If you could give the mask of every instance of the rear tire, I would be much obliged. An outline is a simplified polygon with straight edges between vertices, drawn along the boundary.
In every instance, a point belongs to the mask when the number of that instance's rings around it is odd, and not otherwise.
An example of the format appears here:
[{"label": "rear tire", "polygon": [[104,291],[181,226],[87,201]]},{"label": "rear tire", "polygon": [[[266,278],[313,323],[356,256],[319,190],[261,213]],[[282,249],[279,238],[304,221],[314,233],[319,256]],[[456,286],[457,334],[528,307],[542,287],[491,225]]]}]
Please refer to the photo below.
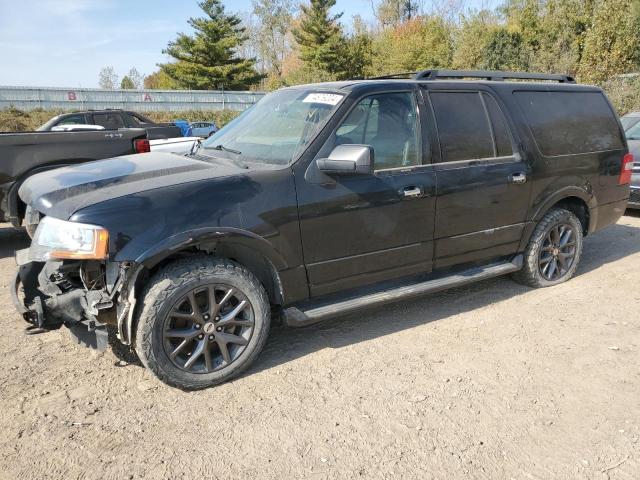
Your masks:
[{"label": "rear tire", "polygon": [[566,209],[554,208],[544,215],[536,227],[524,253],[524,264],[522,269],[513,275],[514,280],[521,284],[537,288],[552,286],[569,280],[575,273],[581,256],[583,243],[583,227],[576,215]]},{"label": "rear tire", "polygon": [[255,276],[241,265],[226,259],[201,256],[173,262],[156,273],[150,280],[143,294],[135,338],[135,349],[143,364],[165,383],[186,390],[197,390],[217,385],[236,377],[249,367],[263,349],[270,327],[270,306],[265,290]]}]

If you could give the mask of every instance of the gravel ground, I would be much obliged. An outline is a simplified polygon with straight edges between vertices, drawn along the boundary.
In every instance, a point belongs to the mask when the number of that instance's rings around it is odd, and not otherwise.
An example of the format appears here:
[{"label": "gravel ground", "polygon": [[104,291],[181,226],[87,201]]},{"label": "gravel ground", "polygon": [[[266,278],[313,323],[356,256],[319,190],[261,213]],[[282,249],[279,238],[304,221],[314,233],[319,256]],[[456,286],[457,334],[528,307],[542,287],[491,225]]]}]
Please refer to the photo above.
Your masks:
[{"label": "gravel ground", "polygon": [[574,280],[554,288],[534,290],[522,287],[504,277],[302,329],[274,328],[266,349],[253,368],[238,380],[206,391],[187,393],[160,384],[127,349],[115,347],[99,354],[74,344],[66,330],[27,337],[22,319],[13,311],[9,291],[14,265],[12,251],[28,242],[21,233],[0,224],[0,424],[0,479],[247,478],[286,479],[292,478],[541,479],[639,479],[640,471],[640,214],[630,214],[608,229],[586,239],[583,261]]}]

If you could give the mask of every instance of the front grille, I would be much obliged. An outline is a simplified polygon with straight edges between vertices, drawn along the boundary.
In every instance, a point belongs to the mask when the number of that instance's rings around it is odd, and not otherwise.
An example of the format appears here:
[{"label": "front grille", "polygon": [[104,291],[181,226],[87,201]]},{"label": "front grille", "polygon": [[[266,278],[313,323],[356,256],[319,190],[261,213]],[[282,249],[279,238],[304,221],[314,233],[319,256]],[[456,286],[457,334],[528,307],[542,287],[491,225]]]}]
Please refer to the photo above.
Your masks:
[{"label": "front grille", "polygon": [[640,203],[640,189],[631,189],[630,193],[630,197],[629,202],[632,203]]}]

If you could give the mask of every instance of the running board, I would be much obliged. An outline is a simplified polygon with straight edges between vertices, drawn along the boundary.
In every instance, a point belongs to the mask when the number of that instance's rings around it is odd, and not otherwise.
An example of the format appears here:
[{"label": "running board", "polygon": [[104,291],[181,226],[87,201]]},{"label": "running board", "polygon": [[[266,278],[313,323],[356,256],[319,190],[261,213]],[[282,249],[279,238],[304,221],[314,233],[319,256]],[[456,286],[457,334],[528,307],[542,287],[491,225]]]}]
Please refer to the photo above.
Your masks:
[{"label": "running board", "polygon": [[283,311],[285,323],[289,326],[299,327],[309,325],[336,316],[381,304],[435,292],[510,273],[520,270],[523,264],[523,255],[519,254],[511,261],[481,267],[477,267],[444,277],[395,287],[372,293],[368,293],[358,297],[341,300],[331,303],[287,308]]}]

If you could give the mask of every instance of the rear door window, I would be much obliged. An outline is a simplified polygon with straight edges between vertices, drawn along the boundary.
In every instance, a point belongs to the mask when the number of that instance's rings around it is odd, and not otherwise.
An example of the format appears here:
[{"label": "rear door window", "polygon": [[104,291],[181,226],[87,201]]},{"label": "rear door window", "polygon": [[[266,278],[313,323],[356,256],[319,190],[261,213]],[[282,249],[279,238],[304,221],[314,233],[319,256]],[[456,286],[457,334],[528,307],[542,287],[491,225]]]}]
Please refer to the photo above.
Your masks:
[{"label": "rear door window", "polygon": [[77,115],[70,116],[63,118],[56,123],[56,126],[66,125],[85,124],[87,123],[85,119],[85,116],[81,114]]},{"label": "rear door window", "polygon": [[106,130],[116,130],[123,127],[124,129],[125,125],[120,114],[118,113],[103,113],[99,114],[93,114],[93,119],[95,124],[103,126]]},{"label": "rear door window", "polygon": [[515,91],[514,94],[518,104],[524,114],[541,154],[549,157],[572,154],[578,154],[623,149],[623,142],[619,126],[614,113],[601,92],[558,91]]},{"label": "rear door window", "polygon": [[429,93],[435,114],[443,162],[490,158],[495,156],[492,132],[484,105],[478,92],[435,92]]}]

